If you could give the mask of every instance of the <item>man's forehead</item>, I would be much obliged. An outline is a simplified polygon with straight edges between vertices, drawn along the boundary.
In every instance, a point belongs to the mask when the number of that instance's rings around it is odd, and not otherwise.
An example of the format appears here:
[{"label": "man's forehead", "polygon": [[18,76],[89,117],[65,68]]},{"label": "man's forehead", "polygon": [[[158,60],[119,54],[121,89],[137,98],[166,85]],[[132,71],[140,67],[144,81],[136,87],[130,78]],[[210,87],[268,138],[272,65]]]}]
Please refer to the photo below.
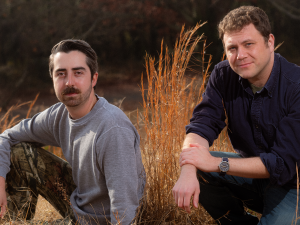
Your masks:
[{"label": "man's forehead", "polygon": [[86,56],[85,54],[77,50],[71,50],[73,51],[65,52],[61,51],[54,54],[54,58],[67,57],[81,57],[85,58]]},{"label": "man's forehead", "polygon": [[263,37],[259,32],[254,26],[253,24],[251,24],[244,26],[242,29],[238,30],[228,31],[224,33],[223,42],[225,45],[235,43],[244,42],[254,40],[259,38],[263,39]]},{"label": "man's forehead", "polygon": [[63,52],[59,52],[55,54],[54,53],[53,60],[54,68],[59,67],[66,67],[73,66],[77,67],[79,66],[84,67],[88,67],[87,63],[86,62],[86,55],[83,53],[79,51],[71,51],[67,53]]}]

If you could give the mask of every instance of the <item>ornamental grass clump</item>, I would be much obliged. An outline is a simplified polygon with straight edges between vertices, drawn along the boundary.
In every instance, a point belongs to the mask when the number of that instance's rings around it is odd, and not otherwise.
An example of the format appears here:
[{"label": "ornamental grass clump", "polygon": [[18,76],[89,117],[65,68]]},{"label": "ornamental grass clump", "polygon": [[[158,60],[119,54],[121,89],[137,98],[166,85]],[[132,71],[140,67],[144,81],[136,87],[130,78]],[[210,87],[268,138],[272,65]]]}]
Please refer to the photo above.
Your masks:
[{"label": "ornamental grass clump", "polygon": [[[158,61],[148,55],[146,57],[146,69],[147,87],[144,86],[143,77],[141,83],[141,89],[143,100],[143,111],[139,116],[141,121],[139,130],[145,133],[141,146],[143,161],[147,176],[147,182],[144,199],[137,215],[137,224],[214,224],[214,222],[201,206],[197,209],[193,209],[191,214],[189,215],[177,207],[173,199],[172,190],[180,175],[179,156],[181,152],[182,144],[185,137],[185,127],[189,122],[194,108],[201,100],[209,74],[209,68],[211,64],[211,56],[206,56],[205,51],[207,46],[203,36],[196,36],[196,31],[205,23],[202,23],[185,32],[183,27],[174,49],[171,55],[167,47],[164,52],[163,41],[161,44],[161,51]],[[226,132],[220,136],[212,148],[217,148],[220,150],[228,147]],[[195,49],[199,48],[198,43],[203,42],[202,50],[194,55]],[[188,77],[187,75],[189,71],[194,73],[198,69],[198,76]],[[209,59],[205,63],[205,58]]]}]

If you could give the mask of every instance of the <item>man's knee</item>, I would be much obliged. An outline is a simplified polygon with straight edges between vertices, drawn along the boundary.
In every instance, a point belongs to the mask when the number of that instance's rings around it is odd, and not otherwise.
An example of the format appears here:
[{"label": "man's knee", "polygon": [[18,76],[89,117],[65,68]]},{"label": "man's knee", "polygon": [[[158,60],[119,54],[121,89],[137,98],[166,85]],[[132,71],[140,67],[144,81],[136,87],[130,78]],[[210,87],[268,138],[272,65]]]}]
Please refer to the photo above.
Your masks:
[{"label": "man's knee", "polygon": [[36,205],[38,196],[36,188],[36,179],[33,171],[36,171],[36,166],[35,159],[37,156],[36,152],[36,148],[34,144],[25,143],[21,143],[16,145],[11,148],[11,162],[10,171],[7,175],[6,182],[6,190],[8,197],[8,206],[7,204],[8,211],[8,215],[12,220],[16,220],[17,218],[28,219],[32,219],[34,215]]}]

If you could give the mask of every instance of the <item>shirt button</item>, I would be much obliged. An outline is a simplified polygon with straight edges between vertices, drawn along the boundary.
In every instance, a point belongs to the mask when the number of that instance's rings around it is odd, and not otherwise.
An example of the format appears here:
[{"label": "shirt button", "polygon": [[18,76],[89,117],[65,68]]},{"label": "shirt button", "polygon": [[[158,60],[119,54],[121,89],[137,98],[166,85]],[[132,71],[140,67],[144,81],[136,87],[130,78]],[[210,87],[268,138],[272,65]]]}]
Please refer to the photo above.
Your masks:
[{"label": "shirt button", "polygon": [[258,129],[258,125],[255,125],[255,128]]}]

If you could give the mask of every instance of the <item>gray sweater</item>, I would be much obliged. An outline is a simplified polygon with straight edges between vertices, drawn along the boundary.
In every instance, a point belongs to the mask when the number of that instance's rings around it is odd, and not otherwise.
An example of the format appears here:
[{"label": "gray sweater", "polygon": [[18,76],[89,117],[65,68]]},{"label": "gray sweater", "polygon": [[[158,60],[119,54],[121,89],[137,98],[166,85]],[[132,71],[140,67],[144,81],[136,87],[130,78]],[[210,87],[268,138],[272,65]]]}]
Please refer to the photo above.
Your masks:
[{"label": "gray sweater", "polygon": [[23,120],[18,124],[0,135],[0,176],[6,177],[6,175],[9,171],[10,161],[10,147],[20,142],[26,141],[31,142],[38,142],[47,145],[57,146],[61,147],[65,157],[72,167],[72,173],[73,179],[77,187],[72,194],[70,199],[74,213],[81,224],[106,224],[107,219],[113,224],[117,223],[113,212],[118,211],[118,215],[122,218],[122,224],[129,224],[134,217],[141,197],[142,197],[145,183],[145,173],[141,158],[141,153],[139,147],[139,136],[135,128],[125,114],[118,108],[110,104],[103,98],[99,98],[93,109],[85,116],[76,120],[71,119],[67,110],[62,103],[58,103],[29,119]]}]

